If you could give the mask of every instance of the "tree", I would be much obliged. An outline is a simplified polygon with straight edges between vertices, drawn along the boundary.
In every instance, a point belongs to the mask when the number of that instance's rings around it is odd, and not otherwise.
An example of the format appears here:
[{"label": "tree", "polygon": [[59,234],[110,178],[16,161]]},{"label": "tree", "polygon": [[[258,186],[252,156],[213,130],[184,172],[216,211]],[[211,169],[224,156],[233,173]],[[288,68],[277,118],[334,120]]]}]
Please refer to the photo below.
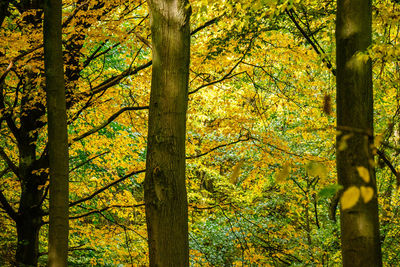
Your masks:
[{"label": "tree", "polygon": [[185,182],[185,152],[186,114],[188,99],[188,85],[190,50],[190,29],[189,20],[192,8],[187,0],[149,0],[151,22],[153,59],[152,80],[149,110],[148,143],[147,148],[146,171],[144,190],[146,209],[146,219],[148,230],[148,237],[150,261],[150,266],[189,266],[187,198]]},{"label": "tree", "polygon": [[337,138],[337,163],[338,181],[344,188],[344,192],[341,198],[341,211],[340,216],[343,266],[382,266],[380,242],[377,197],[377,191],[372,151],[373,141],[373,105],[372,72],[371,61],[366,54],[371,42],[371,1],[365,0],[338,0],[337,5],[337,20],[336,24],[337,60],[337,127],[340,132]]},{"label": "tree", "polygon": [[[336,2],[328,0],[281,1],[239,0],[217,1],[192,1],[189,86],[186,131],[186,173],[189,228],[189,263],[196,266],[251,265],[259,266],[294,265],[340,265],[340,225],[326,217],[331,199],[341,187],[336,184],[336,157],[332,150],[336,137],[335,96],[335,48],[334,35]],[[63,5],[63,49],[68,122],[70,182],[68,265],[148,266],[148,249],[144,197],[144,185],[151,75],[150,17],[147,1],[64,0]],[[15,266],[14,257],[17,248],[20,257],[40,266],[47,265],[49,213],[49,154],[43,45],[43,6],[43,1],[3,0],[0,11],[0,187],[0,266]],[[386,265],[399,266],[398,228],[400,224],[399,191],[395,190],[396,167],[399,163],[399,105],[397,17],[400,13],[400,6],[388,0],[377,2],[373,9],[374,44],[371,48],[371,59],[374,64],[374,131],[381,139],[378,154],[386,157],[376,167],[379,192],[382,256]],[[366,197],[371,191],[368,184],[363,185],[349,191]],[[342,129],[341,148],[345,148],[350,129]],[[369,172],[357,166],[363,176]]]},{"label": "tree", "polygon": [[68,191],[69,176],[67,120],[63,62],[62,45],[62,26],[61,22],[62,12],[62,0],[45,0],[44,5],[44,49],[46,88],[48,127],[49,165],[50,169],[49,216],[49,235],[48,266],[67,266],[68,250],[68,237],[69,225],[68,221],[69,207]]}]

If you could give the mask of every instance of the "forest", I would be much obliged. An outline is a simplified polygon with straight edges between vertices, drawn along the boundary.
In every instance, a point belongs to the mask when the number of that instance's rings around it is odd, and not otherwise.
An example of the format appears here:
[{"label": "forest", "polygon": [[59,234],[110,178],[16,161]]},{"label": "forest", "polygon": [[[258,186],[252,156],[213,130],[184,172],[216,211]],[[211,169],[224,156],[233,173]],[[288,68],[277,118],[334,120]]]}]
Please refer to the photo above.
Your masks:
[{"label": "forest", "polygon": [[125,0],[0,0],[0,266],[174,266],[400,266],[400,94],[400,2],[396,0]]}]

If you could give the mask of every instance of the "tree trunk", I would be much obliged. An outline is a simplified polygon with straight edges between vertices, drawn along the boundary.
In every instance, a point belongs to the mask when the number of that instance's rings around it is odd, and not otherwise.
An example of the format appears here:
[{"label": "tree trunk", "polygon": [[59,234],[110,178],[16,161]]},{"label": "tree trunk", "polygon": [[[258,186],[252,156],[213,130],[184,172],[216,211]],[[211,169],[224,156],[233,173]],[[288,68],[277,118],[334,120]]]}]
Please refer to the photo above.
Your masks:
[{"label": "tree trunk", "polygon": [[[21,152],[20,161],[21,161],[20,168],[20,176],[23,177],[22,182],[22,190],[18,215],[16,222],[17,230],[17,241],[18,239],[16,254],[16,258],[17,266],[37,266],[38,256],[39,232],[42,225],[42,216],[39,204],[43,194],[42,190],[38,190],[38,184],[34,181],[37,181],[36,177],[28,174],[31,170],[29,162],[29,153],[25,154]],[[30,149],[27,147],[23,152],[35,152],[35,150]]]},{"label": "tree trunk", "polygon": [[33,214],[25,214],[17,223],[17,233],[18,243],[17,247],[16,258],[17,266],[37,266],[38,258],[38,247],[39,233],[41,226],[41,218]]},{"label": "tree trunk", "polygon": [[49,225],[49,241],[48,262],[49,266],[67,266],[68,248],[68,207],[68,146],[66,104],[64,78],[62,48],[61,22],[62,4],[62,0],[45,0],[44,11],[44,51],[46,83],[46,94],[48,117],[48,133],[50,176]]},{"label": "tree trunk", "polygon": [[149,121],[147,155],[146,163],[145,190],[146,215],[150,261],[150,266],[189,266],[187,198],[185,183],[185,149],[186,115],[188,96],[188,82],[190,51],[190,30],[189,21],[191,10],[188,0],[149,0],[151,20],[153,58],[152,81],[149,111]]},{"label": "tree trunk", "polygon": [[[336,39],[337,49],[337,127],[340,132],[337,138],[337,163],[338,181],[343,186],[345,191],[351,186],[355,186],[362,194],[355,205],[345,209],[341,208],[341,233],[343,266],[382,266],[379,232],[379,224],[375,172],[373,166],[373,156],[371,148],[373,144],[373,105],[372,72],[371,61],[360,53],[366,52],[371,43],[371,0],[338,0],[337,5]],[[371,201],[364,201],[362,188],[373,188],[374,195]],[[363,180],[357,170],[357,167],[363,167],[368,170],[370,179]]]},{"label": "tree trunk", "polygon": [[23,95],[21,101],[21,106],[30,105],[33,107],[25,116],[21,116],[20,121],[20,128],[16,130],[16,138],[18,143],[19,159],[19,163],[17,168],[18,174],[21,184],[21,193],[16,221],[17,233],[17,238],[16,262],[17,266],[37,266],[38,256],[39,232],[42,225],[42,219],[43,213],[41,206],[43,198],[44,190],[43,186],[46,182],[48,175],[44,172],[38,170],[48,167],[47,157],[36,159],[36,142],[38,138],[37,130],[41,124],[37,121],[44,113],[44,107],[39,103],[32,104],[32,90],[35,90],[33,86],[33,74],[27,70],[25,84],[23,88]]}]

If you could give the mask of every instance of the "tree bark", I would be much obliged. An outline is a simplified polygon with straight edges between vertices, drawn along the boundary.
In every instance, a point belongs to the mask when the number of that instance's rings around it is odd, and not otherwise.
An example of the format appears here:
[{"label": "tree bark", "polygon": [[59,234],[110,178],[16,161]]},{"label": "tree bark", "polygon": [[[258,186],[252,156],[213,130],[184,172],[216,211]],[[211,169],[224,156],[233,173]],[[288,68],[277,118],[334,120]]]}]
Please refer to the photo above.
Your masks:
[{"label": "tree bark", "polygon": [[[359,190],[362,186],[374,188],[374,195],[372,200],[365,202],[361,196],[356,205],[347,209],[341,208],[340,216],[343,266],[382,266],[379,230],[379,225],[376,182],[373,161],[372,147],[373,143],[373,100],[371,60],[359,54],[365,52],[371,44],[371,0],[337,0],[337,6],[336,36],[337,48],[337,127],[340,132],[337,137],[337,163],[338,181],[343,186],[345,191],[351,186],[356,186]],[[370,181],[364,181],[356,170],[360,165],[369,171]],[[347,146],[341,146],[343,142],[347,142]]]},{"label": "tree bark", "polygon": [[[38,206],[42,195],[42,191],[37,189],[37,184],[31,181],[37,180],[27,174],[22,182],[22,190],[18,215],[16,222],[17,230],[17,241],[18,239],[16,254],[16,266],[37,266],[38,256],[38,252],[39,232],[42,225],[42,219],[41,210]],[[20,164],[20,174],[26,173],[31,170],[29,167],[30,165],[25,166],[22,163],[22,167]],[[23,153],[21,157],[23,161],[27,159]],[[25,152],[30,152],[30,150],[26,148]]]},{"label": "tree bark", "polygon": [[188,97],[188,83],[190,52],[190,30],[189,21],[191,10],[188,0],[148,0],[151,18],[153,59],[152,80],[149,113],[148,144],[147,149],[145,185],[146,220],[147,222],[150,266],[189,266],[187,197],[185,183],[185,150],[186,116]]},{"label": "tree bark", "polygon": [[48,266],[67,266],[68,248],[68,210],[69,206],[68,197],[68,148],[67,125],[66,106],[65,87],[63,65],[61,25],[62,4],[62,0],[45,0],[44,7],[44,51],[46,83],[46,94],[48,117],[48,133],[50,177],[49,224],[49,235]]},{"label": "tree bark", "polygon": [[[37,130],[41,124],[37,121],[44,113],[44,107],[39,103],[33,105],[34,108],[24,116],[20,116],[20,128],[15,128],[15,135],[18,143],[19,159],[19,163],[17,169],[18,177],[21,183],[21,193],[16,221],[17,235],[16,266],[37,266],[38,256],[39,232],[42,225],[42,219],[43,213],[41,207],[44,191],[43,186],[49,176],[45,173],[38,170],[47,168],[47,157],[36,159],[36,142],[38,138]],[[23,106],[32,104],[31,93],[33,89],[33,75],[30,71],[26,71],[26,77],[21,104]]]}]

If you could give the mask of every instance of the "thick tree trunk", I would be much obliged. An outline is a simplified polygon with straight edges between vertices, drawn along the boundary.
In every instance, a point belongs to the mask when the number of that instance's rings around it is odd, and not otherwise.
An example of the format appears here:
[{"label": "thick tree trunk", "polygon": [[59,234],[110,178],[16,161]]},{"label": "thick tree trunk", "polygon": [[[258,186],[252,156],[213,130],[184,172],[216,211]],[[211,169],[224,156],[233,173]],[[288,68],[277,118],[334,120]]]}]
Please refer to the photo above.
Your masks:
[{"label": "thick tree trunk", "polygon": [[148,147],[147,152],[145,186],[146,220],[147,220],[150,266],[189,266],[188,239],[187,200],[185,181],[185,149],[186,115],[188,96],[188,83],[190,48],[190,35],[189,20],[191,12],[190,6],[187,0],[149,0],[151,19],[153,54],[153,64],[151,94],[149,112]]},{"label": "thick tree trunk", "polygon": [[49,241],[48,262],[49,266],[67,266],[68,248],[68,232],[69,228],[68,219],[68,149],[67,124],[65,91],[62,49],[61,20],[62,4],[62,0],[45,0],[44,11],[44,49],[46,84],[46,93],[48,117],[48,133],[50,176],[49,224]]},{"label": "thick tree trunk", "polygon": [[21,117],[20,123],[20,127],[17,132],[16,137],[18,144],[19,155],[18,174],[21,184],[21,193],[18,211],[16,219],[17,234],[17,238],[16,262],[17,266],[37,266],[38,256],[39,232],[42,225],[42,219],[43,213],[41,207],[44,191],[43,186],[47,179],[47,174],[37,171],[47,167],[47,156],[36,160],[36,142],[38,137],[37,130],[41,124],[37,121],[44,113],[44,108],[41,104],[32,105],[31,93],[33,89],[33,74],[27,70],[25,85],[23,88],[22,106],[31,105],[35,107],[32,111]]},{"label": "thick tree trunk", "polygon": [[[376,182],[371,147],[373,143],[373,97],[371,61],[360,55],[371,45],[371,0],[337,0],[337,22],[336,31],[337,53],[337,126],[340,133],[337,138],[337,161],[338,181],[347,190],[350,186],[354,186],[363,193],[360,189],[370,187],[375,191],[372,200],[365,202],[361,195],[356,205],[347,209],[342,208],[340,216],[343,266],[382,266],[379,232],[379,225]],[[357,171],[357,167],[364,167],[369,171],[370,181],[363,180]],[[342,144],[347,138],[347,147]]]},{"label": "thick tree trunk", "polygon": [[[37,177],[27,174],[31,170],[30,166],[32,166],[29,161],[28,157],[23,157],[24,153],[21,158],[20,171],[20,176],[25,178],[22,181],[22,190],[17,220],[16,220],[18,244],[17,245],[16,258],[17,266],[37,266],[38,256],[39,231],[42,225],[42,214],[39,205],[43,194],[42,190],[38,190]],[[31,149],[26,149],[25,152],[27,152]],[[23,163],[29,163],[26,165]]]},{"label": "thick tree trunk", "polygon": [[41,218],[33,214],[21,216],[21,220],[17,221],[17,237],[19,242],[17,247],[16,258],[17,266],[37,266],[38,258],[38,247],[39,233],[41,225],[40,224]]}]

